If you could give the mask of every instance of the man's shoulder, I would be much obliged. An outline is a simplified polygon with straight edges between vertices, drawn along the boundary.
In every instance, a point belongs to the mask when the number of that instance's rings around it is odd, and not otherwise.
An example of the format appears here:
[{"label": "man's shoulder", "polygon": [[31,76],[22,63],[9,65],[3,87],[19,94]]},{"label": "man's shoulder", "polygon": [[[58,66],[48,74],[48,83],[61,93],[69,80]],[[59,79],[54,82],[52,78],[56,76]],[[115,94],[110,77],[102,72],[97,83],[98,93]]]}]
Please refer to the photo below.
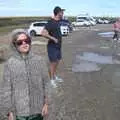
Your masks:
[{"label": "man's shoulder", "polygon": [[48,20],[48,23],[53,23],[54,20],[51,18]]},{"label": "man's shoulder", "polygon": [[52,19],[48,19],[50,20],[47,20],[47,25],[46,23],[45,28],[49,28],[49,27],[53,26],[53,22]]}]

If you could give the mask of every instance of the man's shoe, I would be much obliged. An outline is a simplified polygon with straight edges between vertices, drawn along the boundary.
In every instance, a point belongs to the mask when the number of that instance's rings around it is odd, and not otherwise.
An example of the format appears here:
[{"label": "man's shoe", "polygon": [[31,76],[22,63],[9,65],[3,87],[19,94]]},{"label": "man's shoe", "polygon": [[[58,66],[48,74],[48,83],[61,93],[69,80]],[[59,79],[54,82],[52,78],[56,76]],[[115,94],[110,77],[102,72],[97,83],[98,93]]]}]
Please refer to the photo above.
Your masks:
[{"label": "man's shoe", "polygon": [[56,81],[53,79],[51,80],[51,84],[55,89],[57,86]]},{"label": "man's shoe", "polygon": [[63,79],[57,76],[55,76],[55,80],[59,82],[63,82]]}]

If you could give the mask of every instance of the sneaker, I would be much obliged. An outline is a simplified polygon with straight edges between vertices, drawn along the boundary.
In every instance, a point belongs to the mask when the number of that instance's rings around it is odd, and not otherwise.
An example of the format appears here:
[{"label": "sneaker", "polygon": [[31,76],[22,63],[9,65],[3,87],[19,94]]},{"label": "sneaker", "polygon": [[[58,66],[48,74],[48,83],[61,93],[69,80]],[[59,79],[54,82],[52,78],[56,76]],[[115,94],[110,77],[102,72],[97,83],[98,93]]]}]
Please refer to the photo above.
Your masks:
[{"label": "sneaker", "polygon": [[51,81],[51,85],[55,88],[57,87],[57,85],[55,81],[55,80],[52,79]]},{"label": "sneaker", "polygon": [[114,38],[113,41],[118,41],[118,39]]},{"label": "sneaker", "polygon": [[63,79],[57,76],[55,76],[55,80],[59,82],[63,82]]}]

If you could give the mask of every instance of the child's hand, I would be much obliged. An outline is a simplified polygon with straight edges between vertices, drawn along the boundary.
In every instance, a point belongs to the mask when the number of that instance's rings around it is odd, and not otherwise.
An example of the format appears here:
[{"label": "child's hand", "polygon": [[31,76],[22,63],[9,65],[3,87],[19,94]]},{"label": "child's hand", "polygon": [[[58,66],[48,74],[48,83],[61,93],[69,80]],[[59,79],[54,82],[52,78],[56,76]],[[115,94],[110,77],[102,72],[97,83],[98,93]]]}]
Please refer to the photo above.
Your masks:
[{"label": "child's hand", "polygon": [[48,115],[48,105],[46,103],[43,107],[42,112],[42,116],[44,116]]},{"label": "child's hand", "polygon": [[13,117],[13,113],[11,112],[9,113],[8,114],[8,120],[14,120]]}]

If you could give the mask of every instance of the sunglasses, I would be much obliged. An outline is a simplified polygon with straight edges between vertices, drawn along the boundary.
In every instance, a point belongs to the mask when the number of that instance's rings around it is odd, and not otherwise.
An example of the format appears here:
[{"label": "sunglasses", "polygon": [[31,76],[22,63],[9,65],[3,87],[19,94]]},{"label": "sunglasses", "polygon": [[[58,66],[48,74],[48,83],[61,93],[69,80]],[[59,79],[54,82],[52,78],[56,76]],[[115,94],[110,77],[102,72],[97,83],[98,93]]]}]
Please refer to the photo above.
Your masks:
[{"label": "sunglasses", "polygon": [[18,46],[24,45],[23,44],[23,42],[29,45],[31,45],[31,40],[29,39],[25,39],[23,40],[18,40],[14,43]]}]

